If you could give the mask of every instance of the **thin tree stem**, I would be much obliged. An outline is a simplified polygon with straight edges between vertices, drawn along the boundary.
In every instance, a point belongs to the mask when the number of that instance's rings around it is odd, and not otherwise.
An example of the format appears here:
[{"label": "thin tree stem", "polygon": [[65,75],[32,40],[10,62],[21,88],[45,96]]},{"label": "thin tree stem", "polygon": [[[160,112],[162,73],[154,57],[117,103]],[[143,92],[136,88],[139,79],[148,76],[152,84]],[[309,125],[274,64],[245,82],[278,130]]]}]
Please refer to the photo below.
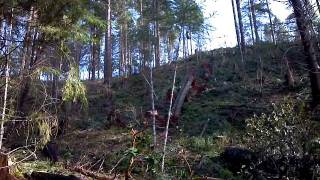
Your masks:
[{"label": "thin tree stem", "polygon": [[175,86],[176,79],[177,65],[175,65],[174,77],[173,80],[171,94],[170,100],[170,104],[168,112],[168,116],[166,126],[165,133],[165,137],[163,149],[163,154],[162,158],[161,171],[164,172],[164,164],[166,152],[166,148],[168,137],[168,132],[169,128],[170,120],[172,114],[171,110],[172,112],[173,97]]},{"label": "thin tree stem", "polygon": [[[8,90],[9,76],[10,76],[9,71],[10,73],[9,65],[10,57],[9,59],[10,53],[10,45],[7,44],[5,40],[6,51],[6,55],[5,53],[6,59],[6,63],[5,80],[5,88],[4,92],[3,107],[1,119],[0,128],[0,150],[1,150],[3,145],[4,127],[5,120],[6,114]],[[11,38],[12,28],[12,23],[10,19],[9,31],[8,34],[8,38]]]},{"label": "thin tree stem", "polygon": [[156,126],[155,109],[154,94],[154,90],[153,75],[153,67],[151,64],[150,71],[150,78],[151,94],[152,112],[153,128],[153,141],[155,147],[157,143],[156,130]]}]

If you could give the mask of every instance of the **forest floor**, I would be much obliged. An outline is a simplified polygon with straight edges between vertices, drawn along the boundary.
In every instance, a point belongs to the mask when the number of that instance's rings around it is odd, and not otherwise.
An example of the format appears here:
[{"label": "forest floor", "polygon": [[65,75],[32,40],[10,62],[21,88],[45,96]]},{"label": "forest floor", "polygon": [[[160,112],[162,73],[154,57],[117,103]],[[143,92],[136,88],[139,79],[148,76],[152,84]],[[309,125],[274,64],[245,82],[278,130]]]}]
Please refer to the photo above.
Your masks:
[{"label": "forest floor", "polygon": [[[176,86],[180,88],[188,68],[194,69],[196,85],[203,89],[189,95],[183,106],[182,113],[178,121],[171,126],[169,133],[168,152],[166,160],[166,173],[163,177],[180,179],[208,177],[231,178],[235,177],[232,173],[216,160],[227,146],[242,146],[242,136],[245,132],[246,125],[245,120],[256,114],[272,112],[272,103],[276,104],[288,97],[295,98],[305,98],[310,94],[307,76],[299,63],[302,57],[299,49],[294,49],[286,54],[294,71],[295,87],[290,89],[285,85],[287,68],[283,60],[284,54],[287,49],[285,45],[275,47],[271,45],[261,45],[257,47],[248,47],[246,55],[242,58],[238,50],[234,48],[219,49],[191,56],[186,59],[160,67],[154,70],[154,79],[156,99],[155,104],[160,116],[158,120],[162,121],[168,112],[169,104],[167,95],[172,85],[175,65],[178,65]],[[64,136],[55,140],[59,147],[59,163],[51,164],[45,160],[39,160],[22,163],[18,168],[20,173],[29,172],[34,170],[61,173],[75,173],[67,168],[75,166],[103,174],[123,174],[128,171],[131,159],[135,160],[130,168],[131,176],[135,179],[148,179],[151,173],[158,174],[160,163],[164,136],[163,128],[158,128],[158,144],[153,150],[152,143],[152,135],[151,120],[145,116],[146,112],[151,109],[150,90],[145,78],[149,79],[149,72],[115,80],[111,90],[105,88],[101,81],[86,82],[89,104],[87,112],[76,111],[70,119],[69,128]],[[132,129],[142,132],[136,138],[136,148],[132,149]]]}]

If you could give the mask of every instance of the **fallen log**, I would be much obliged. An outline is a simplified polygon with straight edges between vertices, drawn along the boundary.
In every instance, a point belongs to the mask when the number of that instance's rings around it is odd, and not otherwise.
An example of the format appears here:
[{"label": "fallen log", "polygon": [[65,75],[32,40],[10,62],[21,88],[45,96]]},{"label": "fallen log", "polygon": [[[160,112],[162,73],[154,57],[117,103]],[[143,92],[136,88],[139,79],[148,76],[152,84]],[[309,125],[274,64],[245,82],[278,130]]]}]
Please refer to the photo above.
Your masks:
[{"label": "fallen log", "polygon": [[182,107],[186,97],[187,97],[188,93],[191,88],[191,85],[194,79],[194,74],[191,72],[187,74],[186,79],[182,88],[179,92],[173,106],[173,116],[175,117],[179,117],[181,113]]},{"label": "fallen log", "polygon": [[73,175],[66,176],[64,175],[50,173],[42,172],[32,172],[31,176],[27,179],[32,180],[82,180],[82,179]]}]

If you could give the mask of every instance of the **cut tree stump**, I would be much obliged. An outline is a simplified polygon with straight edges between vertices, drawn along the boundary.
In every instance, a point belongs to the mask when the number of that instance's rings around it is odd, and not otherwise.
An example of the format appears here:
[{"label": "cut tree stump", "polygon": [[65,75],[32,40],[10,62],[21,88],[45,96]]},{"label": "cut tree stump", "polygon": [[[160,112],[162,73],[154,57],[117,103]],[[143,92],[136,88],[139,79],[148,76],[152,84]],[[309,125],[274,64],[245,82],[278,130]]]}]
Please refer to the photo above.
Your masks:
[{"label": "cut tree stump", "polygon": [[5,154],[0,152],[0,180],[9,180],[10,175],[9,174],[8,159],[8,155]]},{"label": "cut tree stump", "polygon": [[8,164],[9,158],[9,156],[7,154],[0,152],[0,180],[18,180],[17,178],[11,175],[10,176],[9,166],[9,162]]}]

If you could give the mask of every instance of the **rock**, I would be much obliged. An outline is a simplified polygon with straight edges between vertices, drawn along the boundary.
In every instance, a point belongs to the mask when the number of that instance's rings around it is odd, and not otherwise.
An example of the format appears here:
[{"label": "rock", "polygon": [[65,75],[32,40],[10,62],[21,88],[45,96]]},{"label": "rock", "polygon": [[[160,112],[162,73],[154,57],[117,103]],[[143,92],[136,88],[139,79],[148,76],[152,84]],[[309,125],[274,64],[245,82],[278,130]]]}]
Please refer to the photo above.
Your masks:
[{"label": "rock", "polygon": [[44,155],[44,156],[49,158],[51,162],[53,162],[54,163],[58,161],[58,145],[53,141],[51,141],[47,143],[43,149],[42,152]]},{"label": "rock", "polygon": [[235,147],[231,146],[232,147],[226,147],[224,151],[221,156],[227,165],[229,169],[235,173],[240,171],[242,169],[250,167],[250,165],[255,163],[258,160],[256,154],[252,151],[251,150],[239,147]]}]

